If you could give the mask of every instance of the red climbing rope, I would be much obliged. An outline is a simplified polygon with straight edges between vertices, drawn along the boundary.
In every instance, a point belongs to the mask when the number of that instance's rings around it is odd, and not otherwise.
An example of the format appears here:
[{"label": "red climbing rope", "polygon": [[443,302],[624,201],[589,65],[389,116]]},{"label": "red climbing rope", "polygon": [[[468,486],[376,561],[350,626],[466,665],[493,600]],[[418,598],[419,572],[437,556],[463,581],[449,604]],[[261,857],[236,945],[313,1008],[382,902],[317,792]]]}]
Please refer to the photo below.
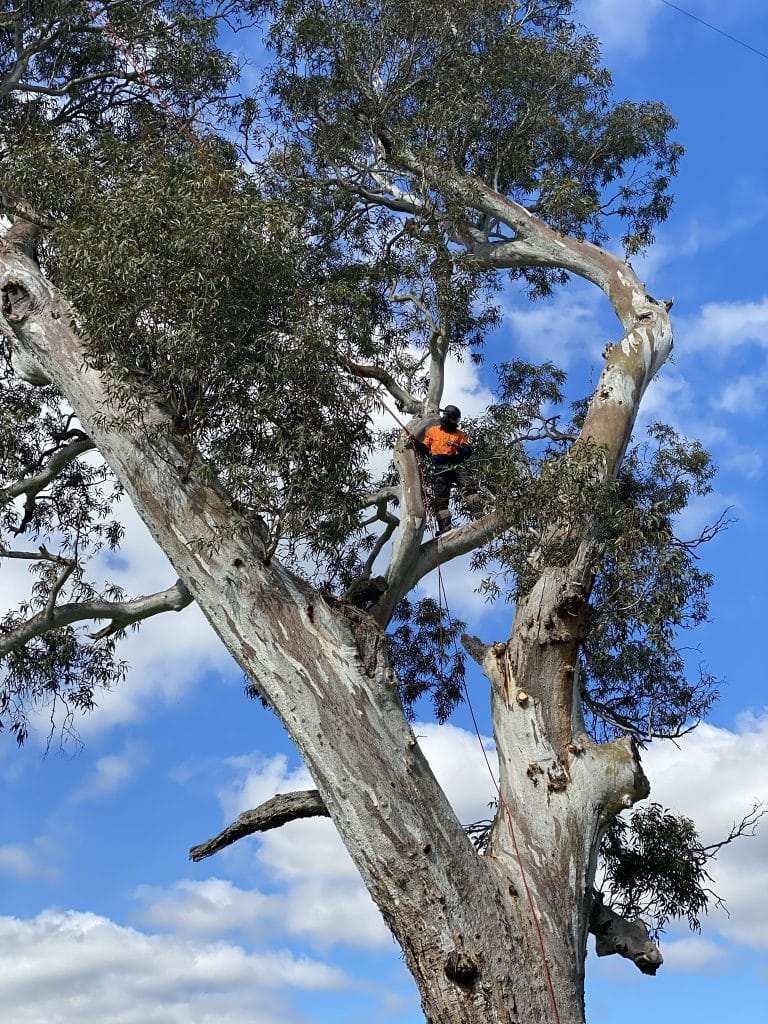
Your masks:
[{"label": "red climbing rope", "polygon": [[[519,846],[511,810],[503,794],[488,756],[470,696],[463,667],[460,667],[460,676],[464,695],[487,769],[506,819],[524,889],[534,925],[540,951],[555,1024],[560,1024],[560,1020],[554,988],[543,936]],[[438,586],[438,603],[440,614],[440,628],[442,633],[442,615],[444,606],[455,657],[460,657],[440,562],[437,566]],[[423,499],[428,525],[436,542],[441,543],[431,505],[428,498],[426,481],[421,461],[417,459]],[[354,371],[370,391],[376,395],[376,400],[412,441],[417,439],[394,411],[390,408],[360,371]],[[442,680],[443,657],[441,643],[440,668]]]},{"label": "red climbing rope", "polygon": [[[438,605],[440,613],[441,641],[443,611],[444,606],[455,657],[459,658],[461,684],[467,705],[487,768],[506,818],[526,896],[535,928],[542,959],[555,1024],[561,1024],[542,932],[520,851],[510,808],[501,791],[500,786],[488,757],[471,700],[456,640],[440,563],[436,565],[438,578]],[[137,76],[155,98],[167,116],[194,146],[204,159],[208,158],[203,145],[189,126],[176,112],[163,96],[145,69],[141,68],[125,43],[108,20],[104,11],[99,11],[94,0],[86,0],[93,17],[129,65],[133,66]],[[417,440],[401,419],[380,396],[361,371],[352,364],[354,371],[369,391],[375,395],[377,401],[408,437],[411,442]],[[428,496],[426,481],[421,461],[417,458],[422,495],[427,521],[436,543],[440,545],[440,538]],[[443,646],[441,642],[441,677],[442,681]]]},{"label": "red climbing rope", "polygon": [[192,130],[187,122],[177,113],[166,99],[147,71],[141,66],[130,50],[127,44],[118,33],[107,17],[106,10],[100,10],[95,0],[85,0],[95,23],[108,37],[115,48],[123,57],[128,65],[133,67],[136,75],[153,96],[167,117],[190,142],[194,146],[204,159],[208,159],[208,155],[199,139]]}]

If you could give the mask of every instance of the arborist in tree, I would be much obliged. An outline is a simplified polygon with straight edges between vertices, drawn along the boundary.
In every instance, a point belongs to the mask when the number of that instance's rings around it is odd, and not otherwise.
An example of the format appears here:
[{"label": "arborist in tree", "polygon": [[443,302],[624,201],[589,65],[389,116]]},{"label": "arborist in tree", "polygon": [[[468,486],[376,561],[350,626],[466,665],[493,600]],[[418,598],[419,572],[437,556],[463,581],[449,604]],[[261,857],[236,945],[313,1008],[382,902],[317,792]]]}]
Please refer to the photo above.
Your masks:
[{"label": "arborist in tree", "polygon": [[461,417],[461,411],[454,405],[447,405],[442,411],[440,422],[427,430],[422,441],[414,440],[414,445],[421,454],[431,456],[433,472],[434,503],[439,534],[451,529],[451,514],[449,505],[451,490],[455,487],[464,493],[465,500],[473,512],[478,511],[479,496],[476,492],[476,486],[463,463],[472,455],[472,447],[465,432],[457,427]]}]

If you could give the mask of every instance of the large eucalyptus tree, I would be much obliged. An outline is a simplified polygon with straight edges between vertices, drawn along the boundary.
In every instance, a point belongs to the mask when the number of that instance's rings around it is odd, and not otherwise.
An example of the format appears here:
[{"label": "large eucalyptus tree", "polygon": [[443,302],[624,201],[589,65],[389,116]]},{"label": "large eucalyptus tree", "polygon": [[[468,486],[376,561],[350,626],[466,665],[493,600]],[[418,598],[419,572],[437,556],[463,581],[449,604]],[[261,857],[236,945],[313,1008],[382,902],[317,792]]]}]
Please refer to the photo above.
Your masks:
[{"label": "large eucalyptus tree", "polygon": [[[29,600],[2,621],[1,719],[23,740],[29,708],[51,700],[70,712],[93,707],[100,687],[120,682],[119,639],[126,626],[196,601],[263,701],[275,710],[315,778],[317,792],[278,797],[194,853],[201,856],[242,834],[308,814],[329,813],[415,976],[429,1021],[582,1021],[586,934],[596,933],[599,953],[619,952],[653,974],[662,957],[635,913],[642,906],[657,927],[674,911],[695,918],[706,902],[701,883],[705,856],[692,829],[652,810],[633,819],[658,857],[644,874],[629,830],[615,816],[649,794],[638,741],[678,733],[697,720],[713,698],[709,679],[687,681],[675,633],[704,615],[707,580],[673,530],[674,515],[707,486],[712,470],[701,448],[658,426],[640,448],[628,448],[642,396],[672,349],[669,303],[650,296],[628,262],[666,215],[679,147],[668,139],[675,123],[660,103],[615,102],[594,39],[569,20],[569,0],[302,0],[13,2],[0,5],[0,187],[7,226],[0,244],[0,289],[7,361],[2,381],[0,559],[28,559],[33,581]],[[483,336],[498,322],[492,295],[510,276],[536,299],[578,275],[604,291],[620,323],[596,389],[570,413],[561,411],[563,374],[548,361],[534,367],[510,355],[495,371],[498,400],[473,426],[485,511],[435,539],[429,534],[428,494],[413,444],[440,409],[448,355],[481,360]],[[430,691],[443,718],[461,696],[462,659],[443,610],[411,593],[438,566],[469,552],[488,593],[515,598],[509,633],[493,644],[462,638],[488,679],[499,766],[499,805],[479,850],[470,840],[426,763],[408,721],[411,702]],[[130,598],[89,576],[89,556],[120,541],[113,501],[125,491],[180,577],[162,593]],[[258,92],[233,98],[240,72],[223,39],[270,54]],[[407,429],[376,433],[370,416],[382,400],[396,407]],[[673,845],[689,870],[666,877],[663,852]],[[379,479],[369,469],[378,450],[391,450],[392,463]],[[594,891],[601,842],[609,886]]]}]

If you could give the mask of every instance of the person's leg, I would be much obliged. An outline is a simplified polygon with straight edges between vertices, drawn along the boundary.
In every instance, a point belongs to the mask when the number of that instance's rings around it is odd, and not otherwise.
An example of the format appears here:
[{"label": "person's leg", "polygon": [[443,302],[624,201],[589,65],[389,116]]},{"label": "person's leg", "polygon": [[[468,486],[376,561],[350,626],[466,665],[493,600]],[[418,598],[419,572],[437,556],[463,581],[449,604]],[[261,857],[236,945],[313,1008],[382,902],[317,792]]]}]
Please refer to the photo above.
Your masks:
[{"label": "person's leg", "polygon": [[451,528],[450,495],[451,487],[455,482],[455,470],[438,469],[435,473],[433,486],[434,502],[438,533],[442,533]]}]

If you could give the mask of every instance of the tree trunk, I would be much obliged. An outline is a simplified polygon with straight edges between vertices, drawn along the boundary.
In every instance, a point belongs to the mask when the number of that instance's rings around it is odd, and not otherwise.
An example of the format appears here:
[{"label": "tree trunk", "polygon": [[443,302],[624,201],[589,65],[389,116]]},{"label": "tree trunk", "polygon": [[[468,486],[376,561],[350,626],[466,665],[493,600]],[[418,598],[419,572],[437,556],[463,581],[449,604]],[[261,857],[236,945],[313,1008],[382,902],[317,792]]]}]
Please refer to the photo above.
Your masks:
[{"label": "tree trunk", "polygon": [[[0,249],[0,292],[5,323],[14,336],[15,360],[28,377],[51,380],[65,396],[220,638],[276,711],[308,765],[321,796],[368,889],[402,947],[421,994],[427,1020],[438,1024],[491,1024],[505,1022],[580,1024],[583,1020],[583,966],[592,881],[600,832],[617,808],[643,795],[647,787],[632,750],[622,741],[598,748],[583,735],[574,676],[584,594],[572,593],[567,570],[549,571],[518,610],[509,644],[489,650],[485,667],[491,683],[503,802],[487,857],[476,853],[434,777],[405,718],[381,629],[368,615],[348,606],[333,606],[273,559],[266,565],[260,524],[243,521],[221,488],[197,473],[189,452],[169,433],[163,412],[146,402],[140,421],[113,407],[106,377],[90,368],[82,343],[70,327],[70,310],[30,258]],[[519,855],[508,824],[513,822]]]}]

